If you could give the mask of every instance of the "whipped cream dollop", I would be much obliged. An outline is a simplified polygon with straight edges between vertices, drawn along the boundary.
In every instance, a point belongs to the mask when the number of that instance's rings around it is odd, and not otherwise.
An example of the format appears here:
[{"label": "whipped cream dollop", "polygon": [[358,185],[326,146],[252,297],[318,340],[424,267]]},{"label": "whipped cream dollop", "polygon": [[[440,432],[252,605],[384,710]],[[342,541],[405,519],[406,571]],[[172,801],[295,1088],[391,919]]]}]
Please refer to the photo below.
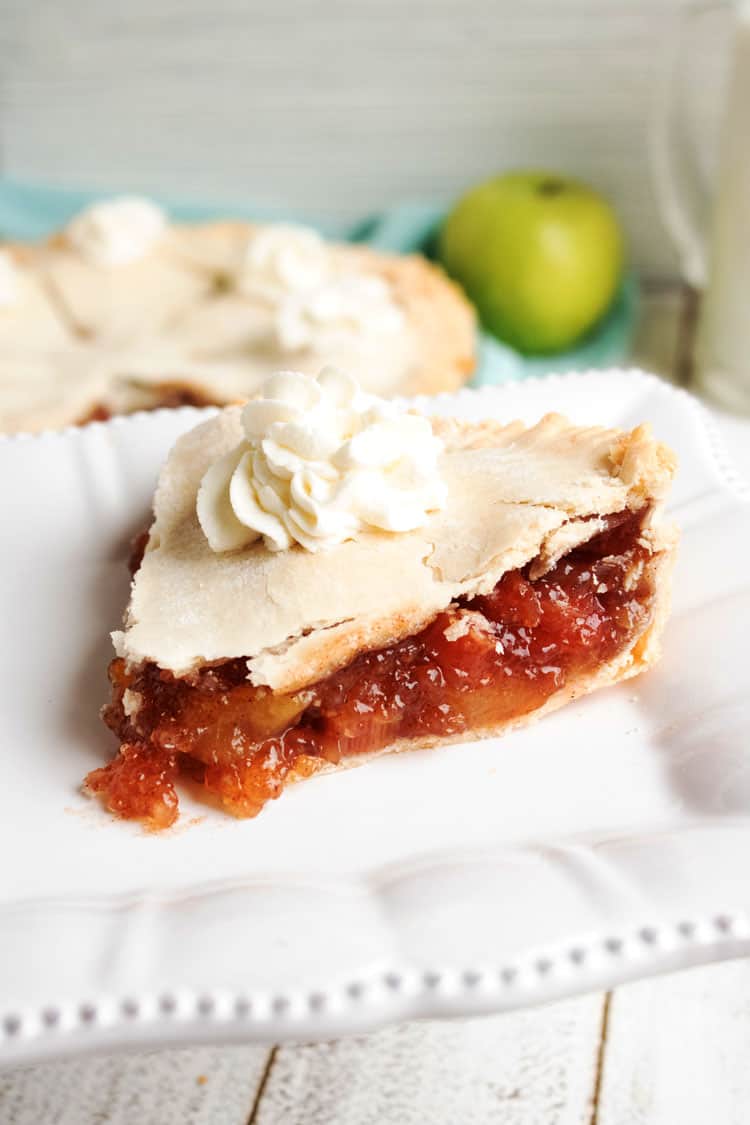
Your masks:
[{"label": "whipped cream dollop", "polygon": [[331,273],[330,254],[323,238],[313,229],[293,224],[273,224],[258,229],[250,238],[239,270],[238,287],[249,295],[273,302],[289,294],[321,285]]},{"label": "whipped cream dollop", "polygon": [[362,392],[354,378],[328,367],[316,378],[292,371],[279,372],[266,381],[259,397],[246,404],[241,415],[245,440],[213,464],[204,475],[197,496],[197,516],[212,550],[220,552],[242,548],[262,537],[269,550],[284,550],[297,543],[313,553],[356,537],[364,528],[403,533],[424,525],[429,513],[443,507],[448,491],[440,476],[438,460],[443,447],[426,417],[404,411],[392,403]]},{"label": "whipped cream dollop", "polygon": [[167,220],[163,211],[149,199],[133,196],[123,196],[95,203],[85,209],[72,219],[66,229],[68,241],[83,257],[94,265],[109,267],[131,263],[145,256],[153,247],[166,230]]},{"label": "whipped cream dollop", "polygon": [[0,249],[0,308],[6,308],[16,303],[20,294],[20,271],[9,250]]},{"label": "whipped cream dollop", "polygon": [[357,275],[342,275],[316,287],[288,294],[277,306],[275,328],[277,343],[282,350],[292,352],[311,348],[321,351],[345,347],[355,341],[361,342],[369,338],[377,338],[379,342],[385,336],[403,331],[405,320],[404,312],[394,301],[390,287],[384,279],[375,276]]}]

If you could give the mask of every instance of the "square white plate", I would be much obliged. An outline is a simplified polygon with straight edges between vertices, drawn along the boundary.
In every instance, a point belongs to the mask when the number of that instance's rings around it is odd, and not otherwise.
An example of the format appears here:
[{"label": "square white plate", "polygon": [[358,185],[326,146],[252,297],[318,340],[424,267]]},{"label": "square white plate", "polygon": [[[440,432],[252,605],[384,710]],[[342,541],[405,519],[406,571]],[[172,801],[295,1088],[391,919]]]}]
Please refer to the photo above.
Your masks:
[{"label": "square white plate", "polygon": [[555,408],[582,422],[631,426],[647,418],[681,458],[671,507],[684,532],[663,662],[646,677],[596,695],[505,739],[401,756],[295,786],[255,820],[241,822],[183,799],[178,827],[157,837],[110,817],[78,791],[84,774],[109,756],[116,745],[97,717],[105,697],[110,629],[117,626],[127,595],[126,559],[131,535],[146,525],[156,473],[171,443],[205,413],[189,409],[149,414],[61,433],[1,440],[3,552],[0,561],[2,607],[0,857],[0,1061],[11,1063],[80,1049],[212,1039],[251,1040],[327,1037],[414,1015],[465,1014],[527,1004],[676,966],[750,950],[750,664],[748,660],[750,509],[742,488],[724,464],[702,410],[687,395],[637,371],[560,377],[422,401],[424,408],[460,416],[534,419]]}]

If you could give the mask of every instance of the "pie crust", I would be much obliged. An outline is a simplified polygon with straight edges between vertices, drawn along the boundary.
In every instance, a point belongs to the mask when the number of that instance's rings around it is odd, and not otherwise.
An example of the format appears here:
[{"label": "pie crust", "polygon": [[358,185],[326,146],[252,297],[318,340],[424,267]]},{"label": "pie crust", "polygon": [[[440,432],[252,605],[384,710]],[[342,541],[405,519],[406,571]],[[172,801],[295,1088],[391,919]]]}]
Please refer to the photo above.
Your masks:
[{"label": "pie crust", "polygon": [[[485,737],[525,724],[581,695],[637,674],[654,663],[667,614],[676,531],[660,519],[675,467],[674,455],[643,425],[629,432],[575,426],[559,415],[548,415],[535,426],[433,419],[433,427],[446,443],[440,470],[448,486],[448,504],[417,531],[395,535],[373,531],[327,551],[310,554],[301,548],[272,553],[260,541],[236,553],[212,552],[194,514],[197,486],[206,467],[240,440],[239,409],[230,407],[180,439],[170,454],[157,488],[152,525],[136,570],[123,630],[113,635],[117,656],[110,671],[115,691],[105,718],[124,743],[121,757],[88,779],[113,810],[161,827],[176,815],[173,776],[179,769],[197,777],[237,815],[252,815],[290,780],[359,763],[376,754]],[[520,685],[500,706],[467,706],[456,723],[433,719],[394,723],[369,740],[332,740],[324,731],[316,750],[316,709],[336,728],[336,707],[344,708],[387,667],[391,692],[403,659],[425,667],[437,655],[437,677],[475,664],[475,648],[504,691],[501,672]],[[122,794],[128,754],[168,777],[167,817]],[[192,712],[179,710],[182,692],[200,709],[220,699],[226,726],[213,729],[202,711],[213,749],[190,753]],[[305,751],[288,755],[279,783],[259,791],[255,756],[285,754],[303,729]],[[252,708],[274,723],[273,736],[221,735],[231,729],[233,700],[239,698],[253,730]],[[443,695],[425,682],[418,706],[453,707],[457,697],[448,682]],[[184,717],[154,731],[154,700]],[[538,646],[550,637],[559,656],[557,671],[544,665]],[[507,630],[521,621],[522,646],[507,651]],[[224,775],[231,765],[235,778],[230,797]],[[236,778],[248,776],[246,793]]]},{"label": "pie crust", "polygon": [[268,303],[241,290],[237,267],[252,235],[265,228],[245,222],[232,221],[170,227],[151,252],[135,262],[106,268],[89,263],[60,233],[42,245],[7,246],[21,272],[18,299],[0,309],[0,432],[36,431],[182,402],[224,405],[249,398],[269,374],[283,366],[315,373],[327,362],[352,371],[365,388],[381,395],[427,393],[457,389],[471,376],[475,365],[475,314],[460,290],[435,266],[421,257],[383,254],[362,246],[327,244],[330,260],[341,273],[385,279],[395,305],[403,311],[403,328],[386,336],[350,336],[336,348],[309,346],[293,353],[282,350],[272,333],[273,309]]}]

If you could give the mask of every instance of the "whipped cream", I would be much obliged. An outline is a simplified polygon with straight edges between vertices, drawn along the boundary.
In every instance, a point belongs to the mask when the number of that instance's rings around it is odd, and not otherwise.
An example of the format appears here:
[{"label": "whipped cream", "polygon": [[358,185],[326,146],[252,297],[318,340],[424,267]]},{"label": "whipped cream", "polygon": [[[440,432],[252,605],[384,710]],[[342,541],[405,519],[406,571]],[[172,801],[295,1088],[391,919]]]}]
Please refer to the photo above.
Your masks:
[{"label": "whipped cream", "polygon": [[405,319],[403,311],[394,301],[390,287],[383,278],[361,275],[345,275],[313,288],[289,294],[278,304],[275,321],[276,340],[283,351],[297,351],[307,349],[322,351],[377,337],[379,343],[387,334],[395,334],[403,330]]},{"label": "whipped cream", "polygon": [[0,249],[0,309],[13,305],[18,300],[20,285],[20,271],[10,252],[6,250]]},{"label": "whipped cream", "polygon": [[296,543],[313,552],[356,538],[362,530],[372,528],[390,532],[407,532],[424,525],[429,513],[443,507],[448,491],[439,474],[438,459],[443,447],[427,419],[360,390],[354,378],[328,367],[315,378],[292,371],[279,372],[266,381],[259,396],[244,407],[241,420],[246,439],[212,465],[204,475],[197,496],[197,516],[211,548],[218,552],[242,548],[262,537],[270,551],[284,550]]},{"label": "whipped cream", "polygon": [[163,211],[148,199],[132,196],[122,196],[93,204],[74,217],[66,228],[67,240],[80,254],[94,265],[107,267],[124,265],[135,261],[145,256],[163,234],[168,223]]},{"label": "whipped cream", "polygon": [[288,294],[318,286],[329,277],[331,268],[329,251],[322,237],[314,229],[291,224],[275,224],[259,228],[250,238],[238,276],[238,287],[249,295],[275,302]]}]

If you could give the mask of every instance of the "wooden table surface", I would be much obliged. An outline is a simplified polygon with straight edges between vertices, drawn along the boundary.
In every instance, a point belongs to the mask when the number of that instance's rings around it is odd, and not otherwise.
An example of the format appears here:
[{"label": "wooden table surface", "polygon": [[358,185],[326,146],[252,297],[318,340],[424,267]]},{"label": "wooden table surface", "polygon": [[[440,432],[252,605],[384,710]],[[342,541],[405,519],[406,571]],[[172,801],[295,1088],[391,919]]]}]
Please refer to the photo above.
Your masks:
[{"label": "wooden table surface", "polygon": [[[642,1125],[748,1125],[750,1110],[750,960],[705,967],[517,1013],[478,1019],[404,1024],[362,1038],[295,1047],[211,1047],[92,1058],[45,1064],[0,1074],[0,1125],[379,1125]],[[692,325],[691,304],[682,291],[666,287],[648,292],[633,361],[678,381],[686,378]],[[718,414],[719,427],[737,464],[750,476],[750,423]]]}]

